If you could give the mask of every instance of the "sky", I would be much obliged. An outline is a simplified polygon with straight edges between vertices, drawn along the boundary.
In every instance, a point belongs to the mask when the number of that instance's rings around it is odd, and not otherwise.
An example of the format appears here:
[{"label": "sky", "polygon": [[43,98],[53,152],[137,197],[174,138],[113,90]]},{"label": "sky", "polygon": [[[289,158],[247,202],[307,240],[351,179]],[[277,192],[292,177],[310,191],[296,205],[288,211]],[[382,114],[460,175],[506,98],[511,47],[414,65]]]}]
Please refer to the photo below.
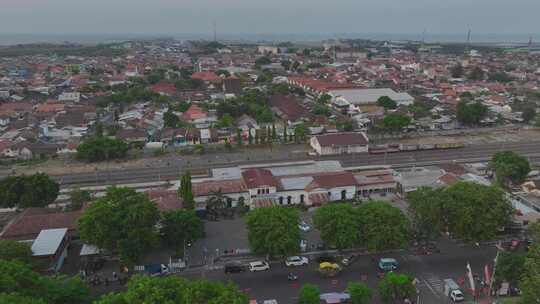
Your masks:
[{"label": "sky", "polygon": [[466,33],[469,26],[476,33],[516,34],[535,35],[540,31],[540,0],[263,0],[0,0],[0,34],[24,33],[29,34],[173,34],[190,33],[211,35],[213,30],[212,22],[217,22],[218,34],[303,33],[402,33],[422,35],[424,30],[429,34],[447,34]]}]

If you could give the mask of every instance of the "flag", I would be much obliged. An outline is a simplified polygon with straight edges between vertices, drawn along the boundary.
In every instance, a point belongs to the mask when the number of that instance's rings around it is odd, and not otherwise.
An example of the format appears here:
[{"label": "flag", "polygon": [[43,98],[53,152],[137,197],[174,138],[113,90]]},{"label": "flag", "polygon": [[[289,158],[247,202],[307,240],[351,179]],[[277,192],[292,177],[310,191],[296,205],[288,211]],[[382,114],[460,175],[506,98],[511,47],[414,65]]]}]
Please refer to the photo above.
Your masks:
[{"label": "flag", "polygon": [[484,268],[485,283],[486,285],[490,285],[491,279],[491,275],[490,268],[488,264],[486,264]]}]

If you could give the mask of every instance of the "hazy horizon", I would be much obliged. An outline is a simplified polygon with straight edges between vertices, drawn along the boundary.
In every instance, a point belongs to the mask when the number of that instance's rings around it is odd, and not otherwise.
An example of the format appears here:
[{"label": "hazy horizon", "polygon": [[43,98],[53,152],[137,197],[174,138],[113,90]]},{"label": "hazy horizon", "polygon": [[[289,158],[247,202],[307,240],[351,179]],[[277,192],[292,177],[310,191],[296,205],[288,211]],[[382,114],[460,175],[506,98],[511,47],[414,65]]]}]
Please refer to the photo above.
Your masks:
[{"label": "hazy horizon", "polygon": [[500,0],[454,0],[450,1],[432,0],[336,0],[332,1],[310,0],[276,0],[272,1],[246,0],[94,0],[90,1],[64,0],[0,0],[3,4],[0,13],[0,35],[49,35],[82,36],[86,35],[145,36],[175,35],[213,36],[213,22],[217,22],[218,36],[305,35],[331,36],[335,33],[357,33],[362,36],[377,33],[422,37],[422,32],[426,31],[426,38],[441,36],[461,36],[465,40],[467,29],[472,28],[473,40],[481,41],[484,36],[517,37],[539,37],[540,19],[536,16],[540,9],[540,0],[518,0],[514,1]]}]

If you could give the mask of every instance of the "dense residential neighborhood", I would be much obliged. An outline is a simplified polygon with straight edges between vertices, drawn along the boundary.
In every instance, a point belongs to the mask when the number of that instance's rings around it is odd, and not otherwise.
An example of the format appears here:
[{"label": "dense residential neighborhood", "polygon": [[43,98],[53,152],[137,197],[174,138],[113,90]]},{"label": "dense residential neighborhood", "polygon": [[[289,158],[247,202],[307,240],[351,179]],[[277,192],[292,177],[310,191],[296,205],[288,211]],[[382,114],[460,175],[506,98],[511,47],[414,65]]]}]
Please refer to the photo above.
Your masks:
[{"label": "dense residential neighborhood", "polygon": [[[140,39],[89,46],[64,43],[49,51],[38,45],[0,47],[0,282],[15,282],[23,287],[0,287],[0,303],[26,303],[34,298],[45,303],[284,303],[438,303],[457,302],[500,303],[499,298],[536,304],[540,245],[540,49],[534,45],[455,44],[354,39],[330,39],[315,43]],[[37,291],[20,291],[27,287],[11,274],[21,272],[30,279]],[[40,296],[41,290],[50,290],[50,296]]]}]

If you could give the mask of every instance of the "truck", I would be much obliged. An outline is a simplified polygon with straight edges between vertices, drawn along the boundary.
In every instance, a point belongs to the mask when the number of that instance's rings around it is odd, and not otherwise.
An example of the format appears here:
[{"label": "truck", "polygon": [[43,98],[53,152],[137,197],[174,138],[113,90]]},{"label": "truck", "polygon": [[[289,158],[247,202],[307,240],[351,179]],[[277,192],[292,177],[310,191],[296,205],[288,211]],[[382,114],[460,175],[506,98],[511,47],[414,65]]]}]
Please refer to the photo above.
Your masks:
[{"label": "truck", "polygon": [[458,284],[452,279],[445,279],[444,282],[444,292],[445,296],[449,297],[453,302],[460,302],[464,301],[464,296]]}]

